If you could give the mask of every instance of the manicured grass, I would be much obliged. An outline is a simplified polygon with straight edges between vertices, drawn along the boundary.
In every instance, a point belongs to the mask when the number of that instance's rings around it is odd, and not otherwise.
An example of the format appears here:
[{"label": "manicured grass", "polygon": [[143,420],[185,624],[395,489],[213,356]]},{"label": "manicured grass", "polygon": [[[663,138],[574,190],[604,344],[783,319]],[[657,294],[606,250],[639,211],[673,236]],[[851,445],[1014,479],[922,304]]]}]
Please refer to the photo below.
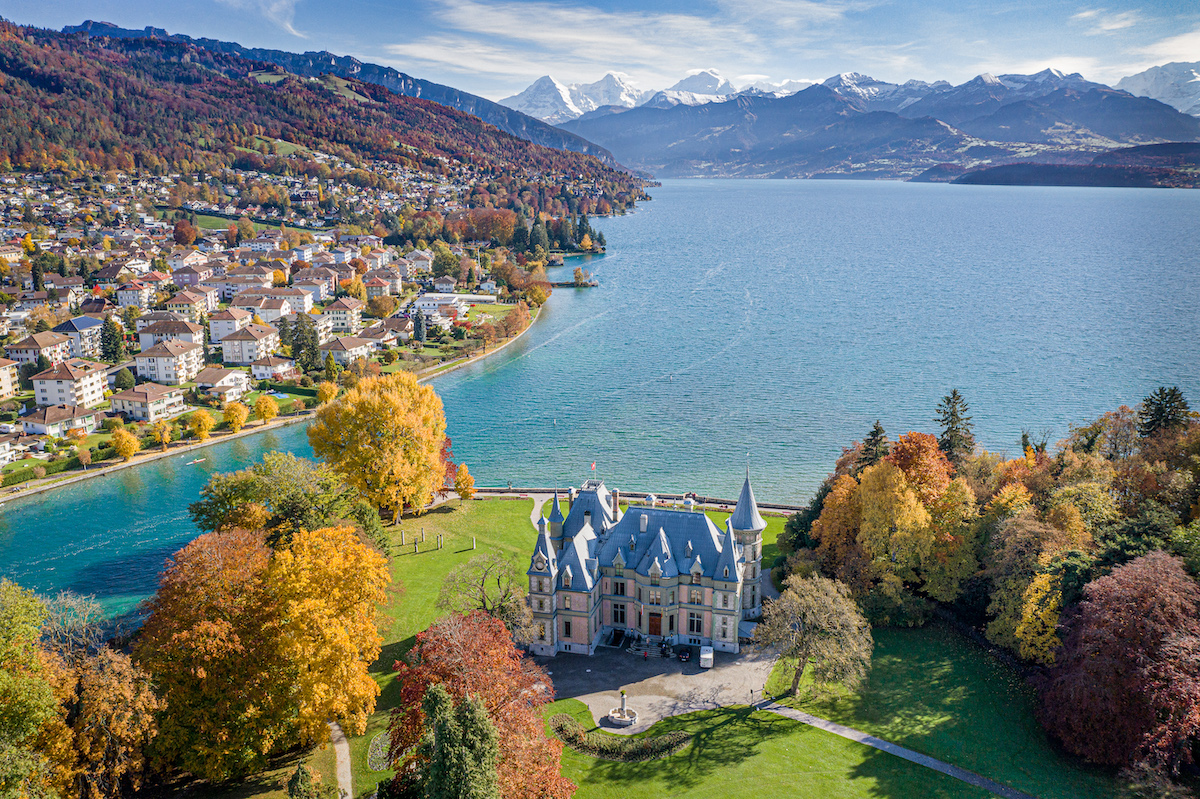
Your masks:
[{"label": "manicured grass", "polygon": [[[393,582],[388,603],[384,606],[383,653],[370,670],[383,690],[365,735],[350,739],[354,799],[371,793],[388,772],[370,772],[367,766],[367,754],[371,738],[386,729],[389,711],[398,701],[398,687],[393,678],[393,664],[414,645],[416,634],[430,626],[443,613],[436,606],[442,582],[451,569],[477,555],[497,551],[512,559],[521,574],[525,571],[536,533],[530,521],[532,501],[491,499],[486,501],[452,502],[423,515],[406,517],[398,527],[389,528],[394,554],[391,564]],[[419,554],[412,554],[414,538],[419,539],[423,529],[426,541],[419,546]],[[443,535],[444,548],[435,550],[438,533]],[[405,537],[405,546],[399,546],[401,530]],[[472,550],[472,535],[476,538],[477,549]]]},{"label": "manicured grass", "polygon": [[337,785],[336,756],[331,743],[301,752],[275,758],[270,768],[237,783],[218,786],[198,784],[191,788],[189,793],[211,799],[287,799],[286,783],[300,763],[304,762],[322,785]]},{"label": "manicured grass", "polygon": [[476,304],[470,308],[467,314],[467,320],[474,322],[478,320],[482,316],[490,316],[493,318],[483,321],[497,322],[513,310],[514,305],[500,304]]},{"label": "manicured grass", "polygon": [[[680,729],[693,735],[691,744],[673,756],[640,763],[621,763],[596,759],[563,747],[562,772],[579,786],[575,799],[623,799],[627,797],[773,797],[777,796],[849,799],[884,797],[891,799],[982,799],[990,794],[928,769],[777,715],[740,706],[692,713],[663,720],[641,735],[652,736]],[[576,700],[561,700],[546,707],[545,719],[562,711],[575,717],[590,729],[596,727],[585,705]]]},{"label": "manicured grass", "polygon": [[[806,690],[807,678],[801,685],[800,697],[781,700],[820,717],[829,719],[959,766],[1044,799],[1114,796],[1120,784],[1111,772],[1090,765],[1066,753],[1045,735],[1035,716],[1036,698],[1029,685],[975,644],[940,623],[916,629],[885,628],[874,631],[876,646],[871,675],[862,690],[853,696],[835,690],[818,695]],[[791,686],[791,667],[780,662],[767,685],[768,692],[781,693]]]}]

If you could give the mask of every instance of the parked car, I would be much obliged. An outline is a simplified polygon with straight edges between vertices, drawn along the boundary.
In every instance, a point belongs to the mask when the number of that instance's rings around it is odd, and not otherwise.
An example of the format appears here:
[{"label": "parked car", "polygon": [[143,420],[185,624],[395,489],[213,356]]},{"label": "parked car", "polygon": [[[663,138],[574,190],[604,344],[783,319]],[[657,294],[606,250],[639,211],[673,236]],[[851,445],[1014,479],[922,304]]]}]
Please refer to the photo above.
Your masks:
[{"label": "parked car", "polygon": [[702,668],[713,668],[713,655],[714,651],[711,646],[700,646],[699,665]]}]

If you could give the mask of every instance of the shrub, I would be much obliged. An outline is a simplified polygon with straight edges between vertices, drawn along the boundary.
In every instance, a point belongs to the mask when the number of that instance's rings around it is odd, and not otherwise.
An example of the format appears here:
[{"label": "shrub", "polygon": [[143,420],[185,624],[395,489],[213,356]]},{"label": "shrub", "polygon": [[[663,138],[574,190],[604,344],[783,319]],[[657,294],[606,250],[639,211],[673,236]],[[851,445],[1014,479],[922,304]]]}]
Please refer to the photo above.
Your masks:
[{"label": "shrub", "polygon": [[638,738],[608,735],[595,731],[586,731],[581,723],[567,714],[557,714],[550,719],[551,728],[562,741],[576,751],[601,759],[622,762],[640,762],[662,758],[680,751],[690,743],[691,735],[681,731],[675,731],[652,737]]},{"label": "shrub", "polygon": [[104,430],[111,432],[124,427],[124,423],[123,420],[117,417],[104,419],[102,426]]}]

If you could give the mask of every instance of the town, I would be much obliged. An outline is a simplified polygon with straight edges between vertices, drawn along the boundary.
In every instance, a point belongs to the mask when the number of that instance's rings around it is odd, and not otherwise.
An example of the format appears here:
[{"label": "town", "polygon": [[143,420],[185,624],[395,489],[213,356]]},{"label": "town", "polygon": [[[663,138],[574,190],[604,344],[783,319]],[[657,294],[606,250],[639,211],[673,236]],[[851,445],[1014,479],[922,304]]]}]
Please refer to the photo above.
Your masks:
[{"label": "town", "polygon": [[[257,405],[256,416],[306,411],[316,404],[314,378],[332,382],[401,369],[418,371],[465,358],[520,333],[552,291],[544,269],[554,259],[545,224],[535,223],[523,240],[533,248],[527,253],[510,250],[516,213],[491,209],[463,214],[468,234],[482,216],[508,215],[510,227],[494,239],[464,239],[444,221],[459,205],[458,185],[430,175],[414,177],[408,195],[228,169],[222,182],[188,181],[181,176],[90,175],[69,182],[61,175],[9,175],[0,180],[0,200],[8,214],[1,220],[0,269],[5,304],[0,323],[7,358],[0,359],[0,459],[6,487],[117,455],[111,436],[128,424],[138,441],[165,444],[189,435],[203,440],[212,424],[193,411],[270,402],[274,410]],[[339,207],[358,222],[387,213],[416,219],[416,241],[400,243],[355,224],[324,227],[340,217]],[[281,194],[297,202],[269,207],[247,200]],[[582,246],[580,251],[597,249],[583,220]],[[214,193],[227,195],[223,205],[210,200]],[[590,277],[576,269],[577,282]],[[420,211],[408,201],[420,197]]]}]

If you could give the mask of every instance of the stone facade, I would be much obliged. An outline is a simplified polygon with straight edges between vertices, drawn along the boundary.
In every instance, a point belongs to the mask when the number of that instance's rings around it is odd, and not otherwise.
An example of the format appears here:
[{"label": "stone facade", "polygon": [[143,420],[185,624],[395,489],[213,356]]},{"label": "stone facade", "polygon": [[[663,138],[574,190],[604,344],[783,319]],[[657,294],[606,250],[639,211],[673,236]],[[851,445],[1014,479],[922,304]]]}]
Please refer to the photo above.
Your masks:
[{"label": "stone facade", "polygon": [[739,624],[761,616],[762,533],[765,528],[747,476],[736,507],[722,533],[703,512],[634,505],[621,513],[619,491],[608,491],[600,480],[588,480],[572,501],[569,515],[563,517],[556,494],[550,518],[540,520],[538,537],[527,574],[534,629],[531,653],[551,656],[561,651],[593,654],[596,647],[617,631],[676,644],[706,645],[722,651],[739,652]]}]

